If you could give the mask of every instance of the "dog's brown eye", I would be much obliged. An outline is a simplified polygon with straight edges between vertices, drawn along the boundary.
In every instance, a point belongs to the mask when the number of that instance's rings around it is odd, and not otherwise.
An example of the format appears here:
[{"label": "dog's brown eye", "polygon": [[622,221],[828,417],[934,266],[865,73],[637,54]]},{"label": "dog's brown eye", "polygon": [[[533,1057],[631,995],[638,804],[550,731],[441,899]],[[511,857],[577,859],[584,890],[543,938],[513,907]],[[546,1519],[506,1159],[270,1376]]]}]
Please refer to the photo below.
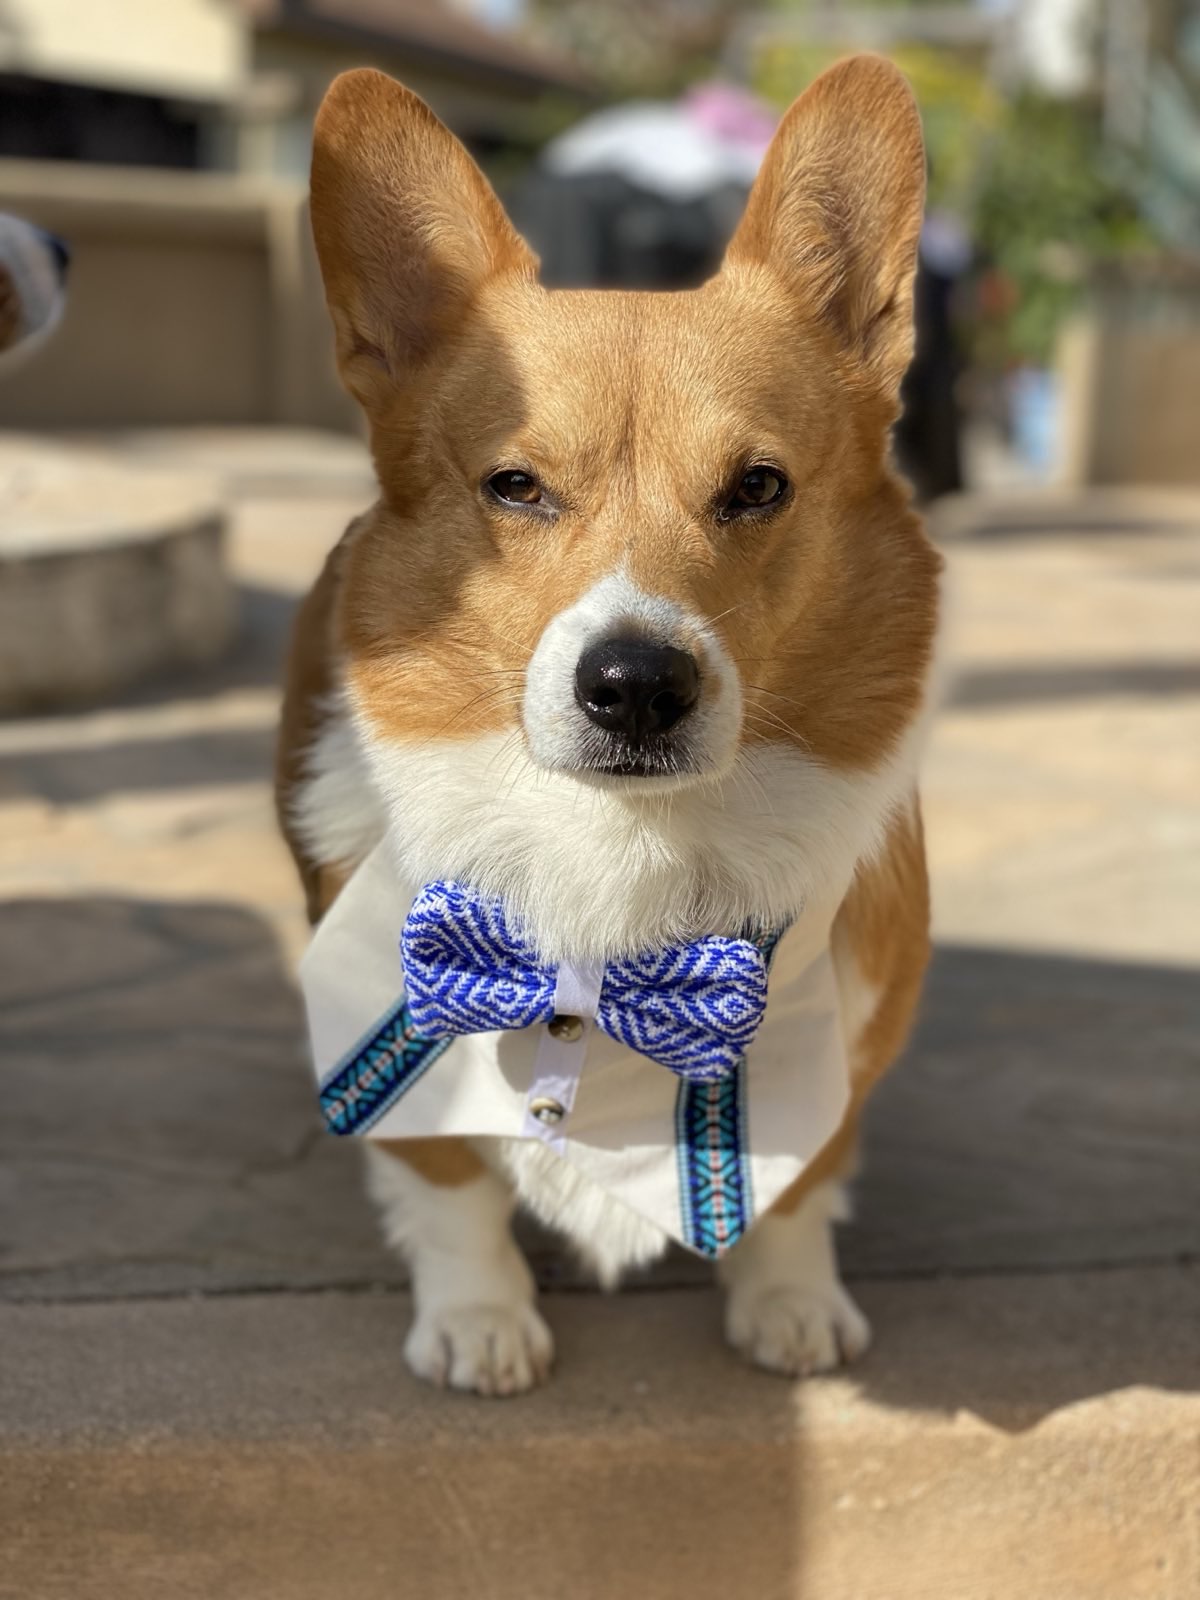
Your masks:
[{"label": "dog's brown eye", "polygon": [[740,510],[764,508],[778,501],[786,490],[786,481],[777,471],[765,466],[753,466],[744,473],[729,503],[728,512],[735,513]]},{"label": "dog's brown eye", "polygon": [[497,498],[507,503],[529,505],[536,505],[542,500],[542,490],[536,479],[529,474],[516,470],[499,472],[488,478],[488,487]]}]

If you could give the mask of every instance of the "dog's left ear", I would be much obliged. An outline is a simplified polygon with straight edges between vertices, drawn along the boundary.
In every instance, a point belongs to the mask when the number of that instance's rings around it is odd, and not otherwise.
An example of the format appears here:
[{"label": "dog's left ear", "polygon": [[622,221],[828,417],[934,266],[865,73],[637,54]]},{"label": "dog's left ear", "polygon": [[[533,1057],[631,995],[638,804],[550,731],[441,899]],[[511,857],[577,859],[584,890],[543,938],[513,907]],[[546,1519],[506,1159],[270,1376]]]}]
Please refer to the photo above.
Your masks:
[{"label": "dog's left ear", "polygon": [[842,61],[821,75],[791,106],[774,136],[725,260],[732,266],[744,263],[766,266],[806,307],[832,322],[841,340],[890,394],[896,392],[913,350],[912,291],[925,194],[925,161],[920,121],[914,97],[901,73],[881,56],[861,55]]}]

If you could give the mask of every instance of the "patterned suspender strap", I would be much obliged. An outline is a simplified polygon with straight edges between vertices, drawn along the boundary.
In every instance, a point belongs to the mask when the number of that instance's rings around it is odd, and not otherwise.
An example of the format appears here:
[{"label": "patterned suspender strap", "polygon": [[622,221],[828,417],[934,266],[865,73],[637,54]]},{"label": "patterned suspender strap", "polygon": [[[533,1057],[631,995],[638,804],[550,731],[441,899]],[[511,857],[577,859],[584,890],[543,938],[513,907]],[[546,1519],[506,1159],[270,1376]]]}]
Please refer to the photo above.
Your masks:
[{"label": "patterned suspender strap", "polygon": [[[746,1062],[744,1056],[732,1073],[716,1082],[681,1082],[676,1097],[676,1149],[683,1239],[690,1247],[714,1259],[735,1245],[754,1217],[749,1150]],[[742,935],[758,946],[768,970],[785,927],[763,932],[751,930]]]},{"label": "patterned suspender strap", "polygon": [[328,1131],[344,1136],[366,1133],[450,1046],[451,1039],[433,1040],[418,1034],[412,1022],[406,1001],[402,998],[342,1059],[320,1085],[320,1102]]}]

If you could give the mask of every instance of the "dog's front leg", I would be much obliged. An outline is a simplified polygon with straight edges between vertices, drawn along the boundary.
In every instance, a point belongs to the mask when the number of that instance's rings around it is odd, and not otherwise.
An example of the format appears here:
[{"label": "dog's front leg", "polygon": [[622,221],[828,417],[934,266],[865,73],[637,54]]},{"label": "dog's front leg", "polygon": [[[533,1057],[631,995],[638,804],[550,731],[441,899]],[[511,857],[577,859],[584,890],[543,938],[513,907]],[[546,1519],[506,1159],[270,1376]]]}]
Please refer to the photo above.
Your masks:
[{"label": "dog's front leg", "polygon": [[789,1192],[757,1222],[720,1263],[719,1275],[727,1290],[726,1333],[731,1344],[760,1367],[794,1376],[829,1370],[860,1355],[868,1346],[871,1328],[839,1280],[832,1224],[847,1214],[844,1185],[833,1179],[793,1194]]},{"label": "dog's front leg", "polygon": [[510,1231],[513,1194],[462,1139],[439,1139],[388,1143],[366,1149],[368,1189],[380,1209],[386,1239],[409,1263],[415,1314],[404,1350],[409,1365],[418,1376],[436,1385],[500,1396],[527,1390],[547,1378],[553,1358],[553,1338],[535,1306],[534,1279]]}]

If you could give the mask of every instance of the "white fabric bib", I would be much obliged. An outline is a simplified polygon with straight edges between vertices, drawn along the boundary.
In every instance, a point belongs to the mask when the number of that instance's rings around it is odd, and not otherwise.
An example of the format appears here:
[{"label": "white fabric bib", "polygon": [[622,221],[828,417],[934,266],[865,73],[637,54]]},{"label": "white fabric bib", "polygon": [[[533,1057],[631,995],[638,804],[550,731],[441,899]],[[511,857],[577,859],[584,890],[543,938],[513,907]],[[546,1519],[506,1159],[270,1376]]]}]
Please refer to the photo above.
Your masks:
[{"label": "white fabric bib", "polygon": [[718,1257],[794,1180],[838,1128],[849,1099],[849,1081],[832,962],[827,946],[812,960],[792,931],[779,940],[771,966],[766,1015],[741,1067],[717,1084],[692,1083],[600,1032],[594,1021],[602,971],[563,964],[558,974],[554,1023],[431,1041],[417,1036],[406,1013],[399,939],[417,889],[400,881],[385,841],[358,868],[318,927],[299,969],[326,1126],[333,1132],[386,1139],[450,1136],[537,1140],[695,1253]]}]

